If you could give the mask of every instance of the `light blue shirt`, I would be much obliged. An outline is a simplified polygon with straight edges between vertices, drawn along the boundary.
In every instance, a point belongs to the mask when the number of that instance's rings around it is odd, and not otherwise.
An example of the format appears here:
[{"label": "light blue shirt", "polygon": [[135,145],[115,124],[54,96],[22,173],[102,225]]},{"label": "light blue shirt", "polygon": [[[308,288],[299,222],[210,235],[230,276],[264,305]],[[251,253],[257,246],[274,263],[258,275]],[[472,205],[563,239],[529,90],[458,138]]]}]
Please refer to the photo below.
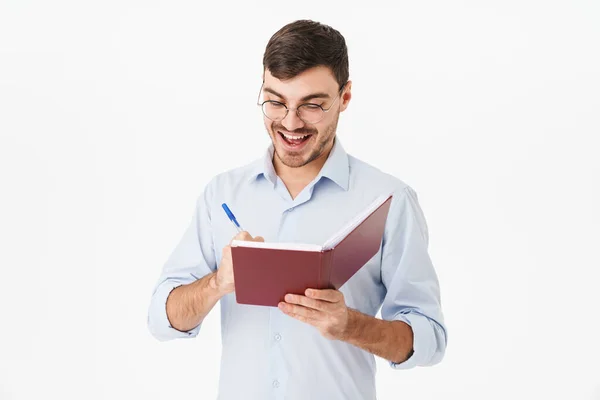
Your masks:
[{"label": "light blue shirt", "polygon": [[[337,137],[332,151],[317,177],[293,200],[272,166],[273,146],[269,147],[264,157],[248,165],[221,174],[212,179],[197,200],[194,218],[166,263],[151,299],[148,318],[149,331],[159,340],[197,337],[202,324],[187,333],[170,327],[165,308],[167,296],[175,287],[192,282],[216,270],[224,248],[237,232],[220,206],[227,203],[244,229],[254,236],[262,236],[269,242],[295,242],[321,245],[340,228],[381,194],[393,194],[381,247],[376,255],[340,289],[349,307],[374,317],[380,308],[382,319],[403,321],[411,326],[414,334],[414,353],[407,361],[397,364],[390,362],[391,368],[402,369],[437,364],[444,356],[447,338],[441,306],[438,280],[428,253],[428,234],[426,222],[413,189],[401,181],[347,154]],[[222,352],[218,398],[222,400],[308,399],[347,400],[376,399],[374,355],[348,343],[324,338],[316,328],[287,316],[277,308],[237,304],[233,292],[220,300],[221,314]]]}]

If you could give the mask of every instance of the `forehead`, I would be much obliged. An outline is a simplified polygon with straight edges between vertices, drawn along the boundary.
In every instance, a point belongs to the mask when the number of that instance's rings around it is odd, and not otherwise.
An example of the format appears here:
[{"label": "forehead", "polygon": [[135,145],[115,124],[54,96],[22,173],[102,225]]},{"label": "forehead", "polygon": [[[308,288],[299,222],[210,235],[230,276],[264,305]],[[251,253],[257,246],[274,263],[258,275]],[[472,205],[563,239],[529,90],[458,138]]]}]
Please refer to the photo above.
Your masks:
[{"label": "forehead", "polygon": [[264,86],[269,88],[284,96],[288,100],[300,99],[301,98],[317,92],[324,92],[331,95],[335,95],[338,85],[332,72],[328,67],[318,66],[305,71],[298,75],[290,79],[284,80],[280,80],[273,76],[268,69],[265,71],[264,80]]}]

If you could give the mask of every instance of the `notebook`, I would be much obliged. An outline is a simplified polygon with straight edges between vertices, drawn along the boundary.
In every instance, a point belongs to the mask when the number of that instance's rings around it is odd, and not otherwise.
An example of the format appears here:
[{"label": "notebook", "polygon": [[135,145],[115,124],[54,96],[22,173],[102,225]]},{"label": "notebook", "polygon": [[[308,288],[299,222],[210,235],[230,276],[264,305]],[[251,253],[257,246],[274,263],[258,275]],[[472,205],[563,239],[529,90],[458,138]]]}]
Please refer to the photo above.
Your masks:
[{"label": "notebook", "polygon": [[236,301],[240,304],[277,307],[287,293],[303,294],[307,288],[324,289],[339,289],[377,253],[380,247],[392,195],[383,195],[374,200],[370,205],[343,226],[322,245],[297,243],[256,242],[233,240],[231,245],[235,286]]}]

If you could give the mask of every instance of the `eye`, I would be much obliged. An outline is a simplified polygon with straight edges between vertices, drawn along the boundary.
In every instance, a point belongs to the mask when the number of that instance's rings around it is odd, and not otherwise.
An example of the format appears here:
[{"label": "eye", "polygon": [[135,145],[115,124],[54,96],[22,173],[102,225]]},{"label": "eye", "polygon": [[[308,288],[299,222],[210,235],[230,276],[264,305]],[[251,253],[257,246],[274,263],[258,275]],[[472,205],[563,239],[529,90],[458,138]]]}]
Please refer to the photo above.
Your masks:
[{"label": "eye", "polygon": [[314,104],[310,103],[306,103],[308,104],[303,104],[302,107],[306,108],[306,109],[311,111],[316,110],[321,108],[321,105]]},{"label": "eye", "polygon": [[266,100],[266,105],[271,108],[285,108],[285,105],[282,103],[272,100],[268,100],[267,102]]}]

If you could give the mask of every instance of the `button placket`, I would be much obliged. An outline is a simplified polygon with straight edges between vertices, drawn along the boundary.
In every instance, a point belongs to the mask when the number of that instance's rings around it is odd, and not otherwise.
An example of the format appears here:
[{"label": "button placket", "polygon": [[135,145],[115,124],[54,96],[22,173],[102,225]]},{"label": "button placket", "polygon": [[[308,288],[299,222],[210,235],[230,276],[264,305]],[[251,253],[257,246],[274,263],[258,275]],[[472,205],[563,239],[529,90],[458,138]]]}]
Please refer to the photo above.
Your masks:
[{"label": "button placket", "polygon": [[269,328],[270,332],[271,354],[272,356],[270,369],[270,382],[271,390],[278,393],[281,391],[285,384],[287,377],[287,373],[283,359],[282,348],[282,341],[283,335],[281,334],[283,327],[282,325],[283,321],[281,318],[280,313],[278,309],[274,309],[270,311],[270,324]]},{"label": "button placket", "polygon": [[[283,318],[281,311],[277,308],[273,308],[270,312],[270,321],[269,328],[270,340],[269,338],[271,359],[270,366],[270,383],[266,384],[271,386],[273,394],[278,393],[276,399],[283,394],[287,383],[289,372],[286,367],[283,357],[284,344],[283,337],[285,333],[285,318]],[[290,224],[289,218],[295,218],[288,214],[292,210],[298,205],[293,205],[292,201],[287,201],[280,210],[281,214],[279,228],[276,239],[283,242],[290,232],[286,232],[286,226]]]}]

